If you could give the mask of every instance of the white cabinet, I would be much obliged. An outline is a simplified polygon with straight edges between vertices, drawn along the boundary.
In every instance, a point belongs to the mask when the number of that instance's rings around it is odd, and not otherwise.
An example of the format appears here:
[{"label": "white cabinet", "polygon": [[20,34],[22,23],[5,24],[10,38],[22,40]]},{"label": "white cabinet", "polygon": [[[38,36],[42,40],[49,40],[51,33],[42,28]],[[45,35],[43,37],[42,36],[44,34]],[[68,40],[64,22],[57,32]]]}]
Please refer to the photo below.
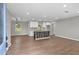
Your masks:
[{"label": "white cabinet", "polygon": [[29,24],[29,31],[28,35],[31,36],[35,35],[34,34],[34,32],[38,27],[38,22],[36,21],[30,21]]},{"label": "white cabinet", "polygon": [[34,28],[38,27],[38,22],[31,21],[30,24],[30,28]]}]

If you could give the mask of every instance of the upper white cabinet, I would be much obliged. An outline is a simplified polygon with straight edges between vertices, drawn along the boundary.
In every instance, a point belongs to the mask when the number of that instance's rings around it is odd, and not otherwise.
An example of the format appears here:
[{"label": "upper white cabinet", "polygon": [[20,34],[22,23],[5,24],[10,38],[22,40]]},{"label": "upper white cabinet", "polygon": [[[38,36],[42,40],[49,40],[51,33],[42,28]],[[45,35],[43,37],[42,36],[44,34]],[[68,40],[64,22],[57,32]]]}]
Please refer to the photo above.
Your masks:
[{"label": "upper white cabinet", "polygon": [[38,22],[34,21],[36,22],[32,21],[30,23],[30,28],[34,28],[38,27]]}]

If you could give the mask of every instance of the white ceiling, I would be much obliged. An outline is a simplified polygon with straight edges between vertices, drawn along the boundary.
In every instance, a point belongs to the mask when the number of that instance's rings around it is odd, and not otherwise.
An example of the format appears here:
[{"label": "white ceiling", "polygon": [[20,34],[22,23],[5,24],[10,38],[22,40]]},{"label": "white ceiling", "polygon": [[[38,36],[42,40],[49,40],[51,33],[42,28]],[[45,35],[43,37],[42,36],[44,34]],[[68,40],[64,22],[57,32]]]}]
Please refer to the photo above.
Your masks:
[{"label": "white ceiling", "polygon": [[[17,18],[18,18],[23,21],[32,20],[42,20],[53,21],[62,19],[66,18],[79,16],[79,13],[76,12],[79,11],[79,4],[77,3],[10,3],[11,4],[7,4],[7,7],[10,13]],[[67,12],[68,10],[68,13],[65,13],[65,10]],[[64,4],[67,6],[65,7],[64,8]]]}]

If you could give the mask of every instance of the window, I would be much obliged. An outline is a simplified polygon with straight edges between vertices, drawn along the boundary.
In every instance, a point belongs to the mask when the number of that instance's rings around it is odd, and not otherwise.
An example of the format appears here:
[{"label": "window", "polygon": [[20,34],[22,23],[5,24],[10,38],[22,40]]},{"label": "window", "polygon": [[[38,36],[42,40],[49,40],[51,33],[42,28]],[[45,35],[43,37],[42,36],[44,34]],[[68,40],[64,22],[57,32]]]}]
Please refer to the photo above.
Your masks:
[{"label": "window", "polygon": [[21,32],[21,25],[18,23],[16,23],[16,32]]}]

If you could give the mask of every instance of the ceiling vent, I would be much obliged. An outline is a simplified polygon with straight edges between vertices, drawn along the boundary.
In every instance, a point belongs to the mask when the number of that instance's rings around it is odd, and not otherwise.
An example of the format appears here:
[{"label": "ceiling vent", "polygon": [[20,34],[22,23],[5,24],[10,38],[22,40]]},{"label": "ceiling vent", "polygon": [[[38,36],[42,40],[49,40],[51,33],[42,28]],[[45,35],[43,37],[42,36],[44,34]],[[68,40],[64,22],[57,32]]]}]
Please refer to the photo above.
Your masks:
[{"label": "ceiling vent", "polygon": [[65,13],[69,13],[69,11],[67,10],[64,11]]}]

